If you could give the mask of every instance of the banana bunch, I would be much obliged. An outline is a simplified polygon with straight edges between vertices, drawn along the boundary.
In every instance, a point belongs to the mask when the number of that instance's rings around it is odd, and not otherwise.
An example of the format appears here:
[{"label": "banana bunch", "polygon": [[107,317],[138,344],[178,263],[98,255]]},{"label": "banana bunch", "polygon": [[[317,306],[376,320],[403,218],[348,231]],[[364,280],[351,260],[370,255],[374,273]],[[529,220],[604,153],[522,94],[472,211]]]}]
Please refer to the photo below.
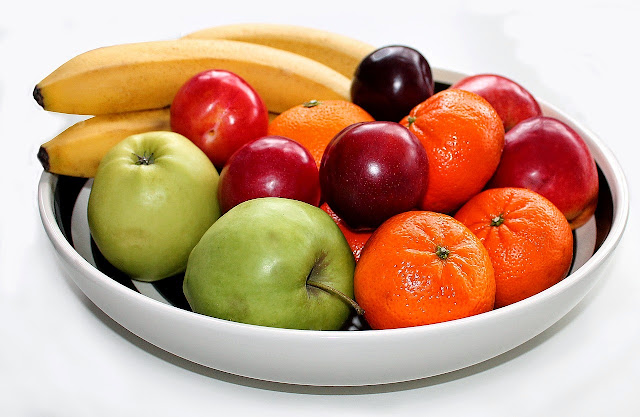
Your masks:
[{"label": "banana bunch", "polygon": [[262,23],[264,24],[234,24],[211,27],[188,34],[182,39],[223,39],[240,41],[263,45],[295,53],[319,62],[335,70],[351,80],[360,61],[374,49],[372,45],[345,36],[322,30],[291,25]]},{"label": "banana bunch", "polygon": [[46,171],[64,175],[92,177],[105,153],[116,143],[130,135],[152,130],[170,130],[168,107],[179,88],[192,76],[207,69],[223,69],[236,73],[254,87],[263,99],[271,114],[276,114],[310,99],[335,99],[350,100],[351,76],[361,59],[375,48],[371,45],[337,34],[299,26],[254,24],[241,24],[215,27],[198,31],[178,39],[115,45],[91,50],[71,58],[36,85],[33,96],[46,111],[95,116],[69,128],[40,147],[38,157]]}]

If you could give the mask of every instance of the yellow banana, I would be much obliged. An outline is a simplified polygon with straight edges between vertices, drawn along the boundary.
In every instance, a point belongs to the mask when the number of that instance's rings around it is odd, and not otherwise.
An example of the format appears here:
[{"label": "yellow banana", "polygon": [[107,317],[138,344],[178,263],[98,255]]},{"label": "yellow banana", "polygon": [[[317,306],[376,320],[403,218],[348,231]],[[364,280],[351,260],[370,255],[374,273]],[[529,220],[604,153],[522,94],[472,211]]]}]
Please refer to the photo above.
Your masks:
[{"label": "yellow banana", "polygon": [[130,135],[152,131],[170,131],[170,120],[169,109],[143,111],[95,116],[86,120],[76,123],[40,147],[38,154],[38,158],[46,171],[57,174],[89,178],[93,177],[103,156],[117,143]]},{"label": "yellow banana", "polygon": [[116,45],[95,49],[76,56],[55,70],[34,88],[34,97],[45,110],[64,113],[96,115],[159,108],[170,105],[178,89],[191,77],[199,72],[213,68],[229,70],[243,78],[256,89],[271,112],[278,113],[311,99],[350,99],[350,80],[336,71],[314,60],[286,51],[261,45],[229,40],[180,39]]},{"label": "yellow banana", "polygon": [[240,23],[206,28],[186,35],[181,39],[224,39],[241,41],[264,45],[292,52],[315,60],[334,69],[350,79],[352,78],[356,68],[362,59],[376,48],[372,45],[346,36],[328,31],[296,25],[256,23]]}]

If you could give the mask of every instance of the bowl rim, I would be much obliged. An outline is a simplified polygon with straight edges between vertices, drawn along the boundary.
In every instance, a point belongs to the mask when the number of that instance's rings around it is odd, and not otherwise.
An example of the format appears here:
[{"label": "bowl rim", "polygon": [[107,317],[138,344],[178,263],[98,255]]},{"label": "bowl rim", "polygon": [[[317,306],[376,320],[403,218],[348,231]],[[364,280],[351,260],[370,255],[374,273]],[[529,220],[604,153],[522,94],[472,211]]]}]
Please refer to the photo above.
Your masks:
[{"label": "bowl rim", "polygon": [[[502,316],[521,313],[540,303],[565,291],[595,269],[609,256],[619,243],[625,230],[629,214],[629,193],[627,181],[622,168],[611,150],[595,135],[560,110],[541,99],[537,99],[545,112],[554,113],[579,131],[589,146],[609,185],[613,202],[612,224],[609,231],[602,244],[584,264],[557,284],[535,295],[516,303],[473,316],[445,322],[421,326],[392,329],[357,331],[333,330],[328,331],[275,328],[229,321],[192,312],[154,299],[120,284],[93,266],[76,251],[64,236],[55,217],[54,194],[59,176],[43,171],[38,184],[38,203],[41,219],[47,235],[57,251],[66,261],[82,271],[83,275],[106,290],[115,291],[119,297],[126,297],[130,302],[142,303],[145,307],[169,314],[175,314],[177,319],[190,321],[199,326],[213,327],[229,333],[240,333],[251,332],[253,336],[276,337],[285,339],[347,339],[351,341],[405,337],[426,337],[430,334],[451,331],[452,328],[462,330],[479,322],[495,320]],[[439,82],[453,83],[466,75],[462,73],[433,67],[434,79]]]}]

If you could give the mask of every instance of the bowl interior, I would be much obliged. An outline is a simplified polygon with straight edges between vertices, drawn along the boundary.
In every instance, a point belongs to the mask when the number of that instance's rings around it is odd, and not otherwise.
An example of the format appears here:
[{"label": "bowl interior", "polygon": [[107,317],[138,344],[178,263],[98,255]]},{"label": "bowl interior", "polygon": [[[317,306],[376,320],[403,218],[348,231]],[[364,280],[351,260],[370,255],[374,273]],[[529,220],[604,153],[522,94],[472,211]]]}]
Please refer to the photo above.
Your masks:
[{"label": "bowl interior", "polygon": [[[626,225],[629,207],[628,189],[621,169],[614,157],[598,138],[550,105],[540,102],[545,115],[557,117],[577,130],[589,145],[598,166],[600,189],[596,213],[585,225],[574,231],[574,258],[569,276],[551,288],[520,302],[472,317],[426,326],[386,330],[370,330],[367,323],[353,316],[340,331],[314,331],[271,328],[232,322],[192,313],[182,291],[182,273],[154,283],[134,282],[106,261],[91,238],[87,220],[87,206],[92,180],[43,173],[39,187],[39,205],[44,227],[70,275],[88,297],[118,323],[143,339],[167,351],[196,363],[231,373],[263,380],[306,385],[374,385],[428,377],[473,365],[501,354],[529,340],[553,324],[574,307],[598,279],[604,275],[603,268],[619,241]],[[447,70],[434,69],[437,91],[443,90],[464,75]],[[314,361],[310,364],[308,354],[314,351]]]},{"label": "bowl interior", "polygon": [[[181,309],[191,311],[182,291],[183,273],[152,283],[139,282],[133,280],[110,264],[99,251],[90,234],[86,218],[86,209],[92,182],[92,179],[58,176],[54,194],[54,213],[59,229],[70,246],[92,265],[110,279],[129,289],[161,302]],[[577,271],[598,251],[609,235],[614,219],[614,200],[608,178],[598,164],[600,187],[597,209],[593,218],[585,225],[574,231],[574,256],[570,273]],[[440,91],[447,88],[460,76],[456,73],[444,72],[438,75],[446,81],[436,82],[436,90]],[[343,330],[369,330],[368,325],[360,317],[354,316],[345,325]],[[555,115],[557,110],[544,108]]]}]

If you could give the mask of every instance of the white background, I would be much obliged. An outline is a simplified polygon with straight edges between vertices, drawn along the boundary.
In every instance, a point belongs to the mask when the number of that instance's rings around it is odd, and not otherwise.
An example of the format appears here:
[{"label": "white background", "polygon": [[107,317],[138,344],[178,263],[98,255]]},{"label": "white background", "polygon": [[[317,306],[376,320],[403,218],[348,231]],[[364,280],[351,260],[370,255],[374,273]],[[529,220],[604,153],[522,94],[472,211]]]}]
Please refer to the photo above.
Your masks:
[{"label": "white background", "polygon": [[[254,415],[267,416],[364,415],[521,416],[560,415],[571,416],[640,415],[640,256],[639,224],[636,213],[639,186],[640,96],[639,69],[640,10],[635,0],[566,2],[557,1],[516,2],[510,1],[385,2],[309,1],[282,2],[196,1],[159,2],[144,6],[132,1],[113,0],[94,4],[80,1],[33,2],[25,1],[4,6],[0,18],[0,182],[0,416],[167,416]],[[617,157],[626,174],[631,189],[631,215],[624,238],[615,253],[614,266],[578,306],[550,329],[509,353],[467,369],[419,381],[369,388],[308,388],[266,383],[228,375],[175,358],[124,330],[93,305],[60,270],[37,212],[36,187],[42,169],[36,158],[37,148],[73,122],[74,117],[44,112],[31,97],[34,85],[67,59],[86,50],[110,44],[174,38],[204,27],[235,22],[295,23],[334,31],[377,45],[406,44],[421,50],[432,66],[470,73],[489,72],[505,75],[523,84],[535,95],[557,106],[601,138]]]}]

